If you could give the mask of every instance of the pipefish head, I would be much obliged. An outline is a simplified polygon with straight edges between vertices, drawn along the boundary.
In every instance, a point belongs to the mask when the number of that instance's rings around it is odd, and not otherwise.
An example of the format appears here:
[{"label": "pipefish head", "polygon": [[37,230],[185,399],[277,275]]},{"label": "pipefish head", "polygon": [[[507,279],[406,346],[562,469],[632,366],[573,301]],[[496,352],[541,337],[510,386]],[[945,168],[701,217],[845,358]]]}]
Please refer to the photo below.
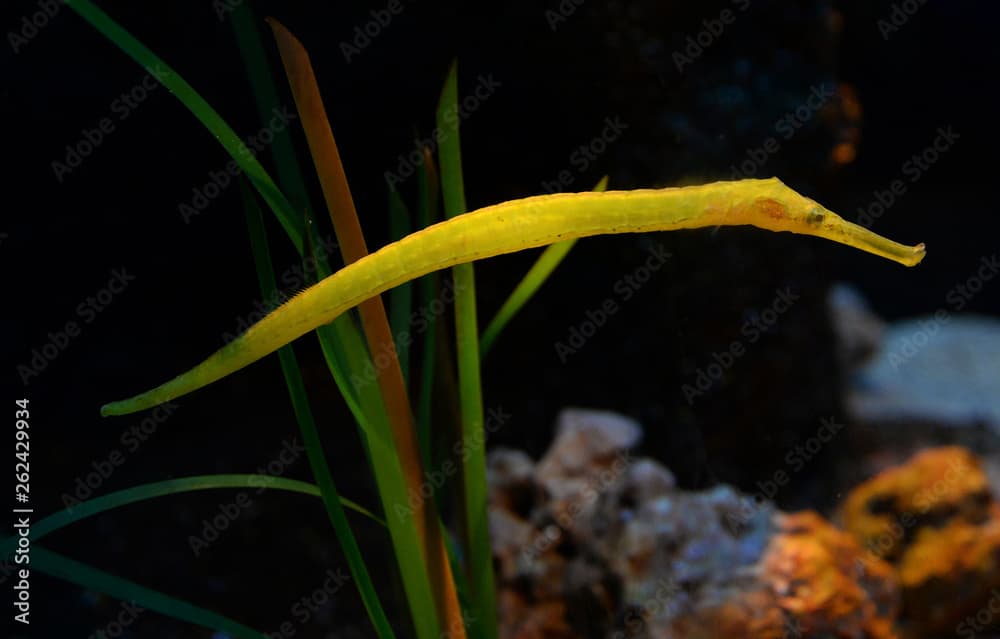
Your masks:
[{"label": "pipefish head", "polygon": [[748,197],[737,205],[739,214],[745,216],[746,223],[773,231],[784,231],[815,236],[837,242],[910,266],[918,264],[925,256],[925,245],[907,246],[885,238],[860,225],[848,221],[811,199],[801,195],[775,178],[758,180]]}]

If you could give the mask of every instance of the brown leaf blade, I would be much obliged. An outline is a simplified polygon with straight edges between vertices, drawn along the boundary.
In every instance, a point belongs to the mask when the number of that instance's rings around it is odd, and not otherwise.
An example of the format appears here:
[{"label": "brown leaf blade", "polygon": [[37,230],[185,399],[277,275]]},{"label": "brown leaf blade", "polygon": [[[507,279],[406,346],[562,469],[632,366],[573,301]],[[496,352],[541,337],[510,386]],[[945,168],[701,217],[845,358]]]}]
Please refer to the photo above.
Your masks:
[{"label": "brown leaf blade", "polygon": [[[315,78],[309,56],[299,41],[279,21],[269,18],[298,111],[345,262],[349,264],[368,254],[346,175]],[[386,353],[389,357],[388,364],[377,371],[377,379],[392,429],[395,446],[411,494],[419,495],[424,475],[405,382],[397,358],[394,341],[381,297],[376,296],[358,306],[370,353]],[[464,625],[434,499],[419,499],[413,515],[414,525],[420,538],[441,626],[458,639],[464,639]],[[427,613],[414,610],[415,617]]]}]

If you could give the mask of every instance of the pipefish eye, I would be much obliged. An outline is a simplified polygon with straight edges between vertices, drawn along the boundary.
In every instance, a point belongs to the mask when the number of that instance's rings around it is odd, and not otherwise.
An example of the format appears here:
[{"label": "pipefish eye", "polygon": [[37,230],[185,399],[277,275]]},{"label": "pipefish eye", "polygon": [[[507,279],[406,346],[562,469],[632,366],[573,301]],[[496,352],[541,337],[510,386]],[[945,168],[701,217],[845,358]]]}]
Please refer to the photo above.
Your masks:
[{"label": "pipefish eye", "polygon": [[818,208],[814,207],[807,212],[805,220],[807,224],[812,225],[818,225],[822,223],[825,218],[825,214]]}]

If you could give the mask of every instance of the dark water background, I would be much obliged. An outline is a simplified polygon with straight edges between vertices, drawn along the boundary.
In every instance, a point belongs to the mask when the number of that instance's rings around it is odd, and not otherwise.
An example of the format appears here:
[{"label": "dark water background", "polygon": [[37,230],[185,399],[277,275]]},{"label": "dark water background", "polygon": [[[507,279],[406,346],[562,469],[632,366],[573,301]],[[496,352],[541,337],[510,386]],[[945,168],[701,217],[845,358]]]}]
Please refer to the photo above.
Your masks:
[{"label": "dark water background", "polygon": [[[505,334],[484,366],[485,403],[512,416],[490,441],[542,453],[556,412],[566,404],[611,409],[639,419],[648,430],[644,451],[665,461],[691,489],[728,481],[752,492],[827,416],[841,417],[839,379],[824,299],[831,281],[853,282],[888,319],[953,309],[946,295],[999,249],[996,200],[997,8],[993,3],[928,1],[895,30],[879,32],[894,6],[888,2],[829,2],[637,3],[564,2],[563,20],[556,2],[460,3],[413,0],[348,61],[341,46],[386,3],[255,3],[259,15],[274,15],[303,41],[312,58],[371,248],[386,242],[385,174],[433,125],[433,110],[448,63],[458,57],[460,97],[490,76],[500,85],[462,124],[463,155],[469,208],[545,191],[562,174],[565,190],[587,190],[605,173],[617,189],[727,178],[773,137],[780,148],[752,166],[754,177],[777,176],[852,220],[897,178],[907,189],[874,223],[874,230],[906,243],[927,242],[926,262],[913,270],[820,240],[740,229],[585,239]],[[259,300],[238,191],[232,185],[187,224],[177,208],[229,160],[221,148],[167,90],[157,87],[132,109],[115,100],[142,82],[145,71],[64,7],[25,45],[0,47],[7,178],[0,250],[8,283],[3,315],[5,360],[16,369],[71,320],[82,329],[37,377],[14,376],[11,396],[29,396],[33,414],[33,505],[40,514],[60,508],[63,496],[117,448],[124,460],[94,493],[190,474],[252,471],[275,459],[297,431],[274,357],[186,399],[142,442],[126,434],[143,416],[100,419],[99,404],[155,385],[213,352]],[[86,521],[45,540],[50,548],[270,631],[291,618],[297,636],[316,637],[352,625],[366,636],[360,603],[351,584],[304,623],[291,606],[344,564],[318,502],[302,497],[252,493],[253,505],[206,551],[195,558],[188,542],[231,496],[214,493],[147,503]],[[245,137],[261,128],[230,25],[206,2],[102,3],[103,8],[174,67]],[[372,504],[356,434],[311,339],[296,345],[343,494]],[[90,636],[120,614],[120,604],[37,574],[33,592],[38,636]],[[836,455],[851,454],[846,440],[827,448],[774,498],[785,508],[830,506],[838,493],[823,477]],[[534,253],[495,259],[477,266],[481,319],[489,318],[533,259]],[[705,394],[687,402],[683,390],[735,338],[748,349]],[[105,117],[114,127],[79,167],[58,177],[52,165]],[[610,298],[619,308],[579,350],[561,358],[557,346]],[[152,613],[142,613],[127,631],[141,637],[209,636]],[[388,546],[378,527],[356,520],[387,601],[399,601],[379,557]],[[737,16],[687,65],[673,57],[725,9]],[[797,301],[751,344],[743,327],[775,303],[778,290],[791,291]],[[788,137],[779,122],[828,86],[837,93]],[[942,128],[959,136],[916,180],[909,159],[933,143]],[[123,270],[135,279],[98,311],[78,308]],[[672,255],[642,286],[620,285],[653,251]],[[38,3],[6,3],[3,29],[16,32]],[[271,225],[276,267],[290,270],[296,262],[276,223]],[[1000,314],[1000,295],[986,287],[963,311]],[[842,141],[853,141],[854,162],[832,163],[831,150]],[[604,134],[610,142],[591,159],[576,150]],[[302,456],[284,474],[309,480]],[[414,182],[400,187],[412,203]]]}]

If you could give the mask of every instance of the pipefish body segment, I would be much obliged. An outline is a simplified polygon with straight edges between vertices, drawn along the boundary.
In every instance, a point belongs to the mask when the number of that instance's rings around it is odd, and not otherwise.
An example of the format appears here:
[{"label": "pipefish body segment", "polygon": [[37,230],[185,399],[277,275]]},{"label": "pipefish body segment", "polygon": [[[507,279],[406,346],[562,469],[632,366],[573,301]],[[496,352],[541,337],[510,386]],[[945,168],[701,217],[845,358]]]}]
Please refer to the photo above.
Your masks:
[{"label": "pipefish body segment", "polygon": [[776,178],[718,182],[687,187],[539,195],[492,205],[444,221],[407,236],[347,266],[294,297],[194,368],[151,390],[131,398],[107,404],[100,409],[103,415],[126,414],[149,408],[194,391],[244,367],[333,319],[369,298],[422,275],[459,264],[575,238],[605,234],[636,233],[728,225],[750,225],[772,231],[784,231],[815,236],[842,243],[909,266],[919,263],[925,254],[924,245],[904,246],[845,220],[814,201],[795,192]]}]

